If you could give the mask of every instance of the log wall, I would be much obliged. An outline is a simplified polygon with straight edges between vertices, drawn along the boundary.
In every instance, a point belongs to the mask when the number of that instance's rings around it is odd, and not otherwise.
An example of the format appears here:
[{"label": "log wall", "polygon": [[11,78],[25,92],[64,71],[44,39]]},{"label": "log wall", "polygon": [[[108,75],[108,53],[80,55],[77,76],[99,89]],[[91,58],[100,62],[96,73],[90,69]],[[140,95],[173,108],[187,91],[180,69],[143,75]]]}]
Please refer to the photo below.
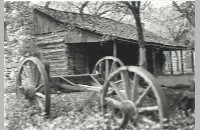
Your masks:
[{"label": "log wall", "polygon": [[63,75],[71,73],[66,69],[69,68],[69,67],[67,63],[68,60],[66,54],[66,46],[64,43],[64,32],[60,32],[58,33],[53,34],[41,35],[36,37],[36,45],[38,49],[38,50],[41,54],[41,58],[44,63],[50,65],[50,76],[59,75]]},{"label": "log wall", "polygon": [[89,52],[88,45],[86,44],[71,43],[66,44],[65,41],[66,32],[58,32],[53,34],[49,34],[37,35],[36,38],[36,45],[38,49],[42,56],[42,60],[45,64],[49,64],[50,66],[50,76],[60,75],[75,74],[80,74],[89,73],[89,58],[88,54]]}]

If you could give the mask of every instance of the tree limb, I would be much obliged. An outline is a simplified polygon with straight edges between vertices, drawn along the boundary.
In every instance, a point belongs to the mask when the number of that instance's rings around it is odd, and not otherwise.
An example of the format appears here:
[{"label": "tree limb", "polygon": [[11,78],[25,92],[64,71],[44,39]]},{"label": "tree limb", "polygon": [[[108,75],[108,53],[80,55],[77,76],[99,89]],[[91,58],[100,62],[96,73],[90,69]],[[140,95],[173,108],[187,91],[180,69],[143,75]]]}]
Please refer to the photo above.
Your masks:
[{"label": "tree limb", "polygon": [[183,11],[174,0],[172,3],[175,8],[181,13],[183,13]]},{"label": "tree limb", "polygon": [[131,11],[132,9],[132,5],[127,1],[121,1],[121,3],[125,4]]},{"label": "tree limb", "polygon": [[81,6],[79,10],[79,13],[81,14],[85,13],[83,12],[85,7],[88,5],[89,1],[85,1]]}]

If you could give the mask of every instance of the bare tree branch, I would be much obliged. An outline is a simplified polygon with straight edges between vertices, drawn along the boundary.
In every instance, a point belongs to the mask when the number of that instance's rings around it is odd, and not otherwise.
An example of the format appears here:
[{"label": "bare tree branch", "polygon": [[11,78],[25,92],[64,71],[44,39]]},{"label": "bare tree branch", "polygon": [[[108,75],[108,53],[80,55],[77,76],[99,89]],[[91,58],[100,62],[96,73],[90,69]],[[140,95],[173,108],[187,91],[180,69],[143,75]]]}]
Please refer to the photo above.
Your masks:
[{"label": "bare tree branch", "polygon": [[145,8],[149,6],[151,3],[151,1],[144,1],[146,2],[142,5],[144,6],[139,9],[144,10],[145,10]]},{"label": "bare tree branch", "polygon": [[[181,5],[186,4],[186,8],[182,8],[182,10],[179,5],[178,7],[178,5],[174,0],[172,4],[173,4],[173,5],[177,10],[178,11],[186,18],[187,18],[187,19],[192,26],[195,27],[195,23],[192,17],[195,17],[191,15],[195,14],[193,10],[194,10],[195,7],[193,2],[187,1]],[[190,8],[191,10],[192,11],[189,10]]]},{"label": "bare tree branch", "polygon": [[125,4],[131,11],[132,9],[132,5],[127,1],[121,1],[121,3]]},{"label": "bare tree branch", "polygon": [[88,5],[89,1],[85,1],[81,6],[79,10],[79,13],[81,14],[85,13],[83,12],[85,7]]}]

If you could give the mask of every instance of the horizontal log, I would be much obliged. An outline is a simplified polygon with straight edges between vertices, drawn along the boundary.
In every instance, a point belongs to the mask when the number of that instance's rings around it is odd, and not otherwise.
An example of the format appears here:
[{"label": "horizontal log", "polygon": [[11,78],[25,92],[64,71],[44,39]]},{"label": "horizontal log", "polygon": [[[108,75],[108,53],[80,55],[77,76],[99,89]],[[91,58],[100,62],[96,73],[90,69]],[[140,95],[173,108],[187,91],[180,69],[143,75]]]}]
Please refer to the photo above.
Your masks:
[{"label": "horizontal log", "polygon": [[48,49],[50,50],[47,49],[46,51],[44,48],[42,53],[56,53],[54,52],[59,53],[65,52],[65,49]]},{"label": "horizontal log", "polygon": [[66,60],[62,59],[64,60],[55,59],[43,58],[43,62],[48,63],[53,65],[54,64],[59,64],[66,65]]},{"label": "horizontal log", "polygon": [[51,62],[60,62],[58,61],[62,62],[60,61],[65,62],[66,62],[66,58],[64,57],[58,58],[60,57],[43,57],[44,59],[44,61]]},{"label": "horizontal log", "polygon": [[61,44],[57,45],[47,45],[43,47],[40,48],[42,49],[62,49],[66,47],[67,46],[65,46]]},{"label": "horizontal log", "polygon": [[46,62],[45,63],[50,65],[50,69],[55,68],[53,69],[58,68],[55,70],[62,70],[67,69],[68,66],[65,64],[59,64]]},{"label": "horizontal log", "polygon": [[53,41],[50,41],[52,40],[38,42],[35,44],[38,46],[43,46],[50,45],[48,44],[54,45],[62,43],[64,43],[63,39],[57,39]]},{"label": "horizontal log", "polygon": [[43,54],[43,57],[46,58],[58,58],[61,59],[59,58],[63,59],[66,58],[66,55],[63,53],[58,54],[60,53],[56,54],[58,55],[54,54],[50,54],[46,55],[48,54]]},{"label": "horizontal log", "polygon": [[36,35],[36,40],[40,40],[52,38],[58,38],[60,36],[65,36],[66,32],[67,31],[60,31],[62,32],[50,33],[48,34]]}]

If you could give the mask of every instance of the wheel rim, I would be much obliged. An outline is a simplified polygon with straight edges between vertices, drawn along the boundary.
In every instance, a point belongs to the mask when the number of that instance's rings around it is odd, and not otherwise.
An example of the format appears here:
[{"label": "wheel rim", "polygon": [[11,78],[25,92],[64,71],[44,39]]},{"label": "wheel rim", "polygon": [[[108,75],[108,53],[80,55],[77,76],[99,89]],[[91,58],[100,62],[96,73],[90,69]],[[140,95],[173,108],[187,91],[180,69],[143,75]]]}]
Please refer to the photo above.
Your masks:
[{"label": "wheel rim", "polygon": [[[163,125],[163,121],[167,119],[168,115],[168,107],[166,98],[160,86],[154,77],[154,76],[144,69],[139,67],[133,66],[123,66],[125,67],[121,67],[109,75],[103,86],[103,89],[101,95],[101,109],[103,113],[103,115],[107,114],[109,111],[105,108],[109,108],[110,107],[106,107],[111,103],[118,104],[123,102],[127,100],[133,102],[135,105],[135,111],[138,111],[139,117],[140,119],[133,119],[140,121],[141,119],[144,115],[151,119],[159,120],[161,124],[161,126]],[[116,81],[115,82],[115,77],[120,75],[121,79],[120,83]],[[153,116],[148,116],[148,113],[155,115],[157,119]],[[113,96],[113,92],[110,91],[112,90],[116,91],[115,92],[115,96]]]},{"label": "wheel rim", "polygon": [[108,78],[106,77],[110,76],[108,75],[113,72],[118,68],[125,65],[124,64],[120,59],[119,59],[115,57],[111,56],[107,56],[102,58],[95,64],[95,66],[93,70],[93,74],[98,73],[98,74],[102,74],[102,75],[104,79],[104,80]]},{"label": "wheel rim", "polygon": [[26,98],[33,101],[36,101],[43,115],[49,115],[50,109],[50,92],[48,75],[47,75],[44,64],[37,58],[35,57],[30,57],[32,58],[28,58],[23,61],[19,68],[16,85],[17,85],[17,95],[19,99],[21,95],[23,95],[25,99]]}]

